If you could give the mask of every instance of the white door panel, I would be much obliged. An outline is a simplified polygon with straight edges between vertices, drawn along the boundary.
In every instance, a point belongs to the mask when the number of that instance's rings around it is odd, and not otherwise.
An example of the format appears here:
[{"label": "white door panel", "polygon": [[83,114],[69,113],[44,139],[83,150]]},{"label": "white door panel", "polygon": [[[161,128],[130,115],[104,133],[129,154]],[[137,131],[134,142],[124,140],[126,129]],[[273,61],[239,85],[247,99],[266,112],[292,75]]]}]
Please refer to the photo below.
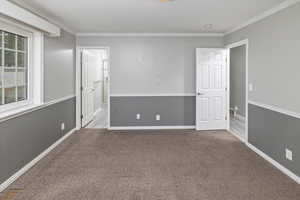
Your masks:
[{"label": "white door panel", "polygon": [[226,62],[227,52],[225,49],[197,49],[196,52],[197,56],[196,77],[197,86],[196,109],[196,124],[197,130],[209,130],[226,129],[227,123],[226,115],[227,105],[227,91],[226,87],[227,81],[227,66]]},{"label": "white door panel", "polygon": [[82,53],[82,118],[82,127],[86,126],[90,121],[92,121],[94,113],[94,82],[95,76],[94,71],[93,56],[83,50]]}]

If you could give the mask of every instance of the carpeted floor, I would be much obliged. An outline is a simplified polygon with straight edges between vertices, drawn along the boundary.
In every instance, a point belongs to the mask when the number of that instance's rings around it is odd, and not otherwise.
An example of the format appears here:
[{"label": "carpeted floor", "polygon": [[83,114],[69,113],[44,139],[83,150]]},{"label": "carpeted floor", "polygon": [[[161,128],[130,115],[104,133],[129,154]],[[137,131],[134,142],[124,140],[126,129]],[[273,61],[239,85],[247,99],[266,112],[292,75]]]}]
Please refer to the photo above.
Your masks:
[{"label": "carpeted floor", "polygon": [[75,133],[11,186],[12,191],[18,191],[12,194],[9,200],[300,200],[300,186],[294,182],[246,147],[227,132],[166,131],[137,131],[123,132],[117,131],[111,132],[100,130],[85,129]]}]

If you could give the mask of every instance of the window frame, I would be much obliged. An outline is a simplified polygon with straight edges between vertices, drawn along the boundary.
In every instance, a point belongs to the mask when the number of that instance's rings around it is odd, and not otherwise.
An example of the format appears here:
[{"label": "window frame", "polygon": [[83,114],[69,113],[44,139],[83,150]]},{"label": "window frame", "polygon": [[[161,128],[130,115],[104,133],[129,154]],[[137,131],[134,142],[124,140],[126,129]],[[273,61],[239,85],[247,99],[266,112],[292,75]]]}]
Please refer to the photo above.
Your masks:
[{"label": "window frame", "polygon": [[[27,86],[26,84],[27,92],[27,99],[21,101],[0,105],[0,119],[16,114],[22,111],[34,108],[43,104],[44,77],[43,70],[44,65],[43,60],[44,47],[43,44],[44,40],[43,33],[28,26],[14,22],[14,21],[3,18],[0,17],[0,30],[4,32],[8,32],[28,38],[27,39],[27,68]],[[5,47],[1,54],[4,54]],[[1,67],[5,68],[1,63]],[[14,69],[17,69],[16,65]],[[3,45],[1,48],[5,46]]]}]

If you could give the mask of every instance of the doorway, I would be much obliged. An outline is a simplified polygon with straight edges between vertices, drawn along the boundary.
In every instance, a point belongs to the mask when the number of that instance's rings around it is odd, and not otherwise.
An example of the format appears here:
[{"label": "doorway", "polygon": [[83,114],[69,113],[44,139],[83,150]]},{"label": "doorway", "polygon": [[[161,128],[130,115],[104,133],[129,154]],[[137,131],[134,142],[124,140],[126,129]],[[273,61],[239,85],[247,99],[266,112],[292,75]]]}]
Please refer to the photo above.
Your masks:
[{"label": "doorway", "polygon": [[248,141],[248,80],[248,40],[245,40],[232,44],[228,46],[229,55],[230,59],[229,66],[230,82],[229,80],[230,90],[230,95],[229,100],[230,104],[229,111],[229,131],[232,133],[242,141],[244,142]]},{"label": "doorway", "polygon": [[109,64],[109,48],[87,48],[82,47],[77,49],[77,55],[79,55],[79,63],[77,71],[77,85],[79,89],[77,92],[77,97],[79,97],[77,103],[77,109],[81,110],[77,114],[79,116],[79,120],[77,116],[77,127],[78,125],[82,128],[99,128],[101,129],[109,127]]}]

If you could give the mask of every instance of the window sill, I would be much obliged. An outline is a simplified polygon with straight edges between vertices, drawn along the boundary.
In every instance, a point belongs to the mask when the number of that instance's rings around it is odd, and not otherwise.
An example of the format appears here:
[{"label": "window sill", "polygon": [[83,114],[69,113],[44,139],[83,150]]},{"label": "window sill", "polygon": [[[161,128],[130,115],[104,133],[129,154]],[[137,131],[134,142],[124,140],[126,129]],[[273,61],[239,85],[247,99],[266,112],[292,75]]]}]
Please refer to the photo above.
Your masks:
[{"label": "window sill", "polygon": [[42,108],[44,107],[44,104],[30,104],[28,105],[22,106],[18,108],[6,111],[0,113],[0,123],[7,120],[20,116],[24,114],[29,113]]}]

